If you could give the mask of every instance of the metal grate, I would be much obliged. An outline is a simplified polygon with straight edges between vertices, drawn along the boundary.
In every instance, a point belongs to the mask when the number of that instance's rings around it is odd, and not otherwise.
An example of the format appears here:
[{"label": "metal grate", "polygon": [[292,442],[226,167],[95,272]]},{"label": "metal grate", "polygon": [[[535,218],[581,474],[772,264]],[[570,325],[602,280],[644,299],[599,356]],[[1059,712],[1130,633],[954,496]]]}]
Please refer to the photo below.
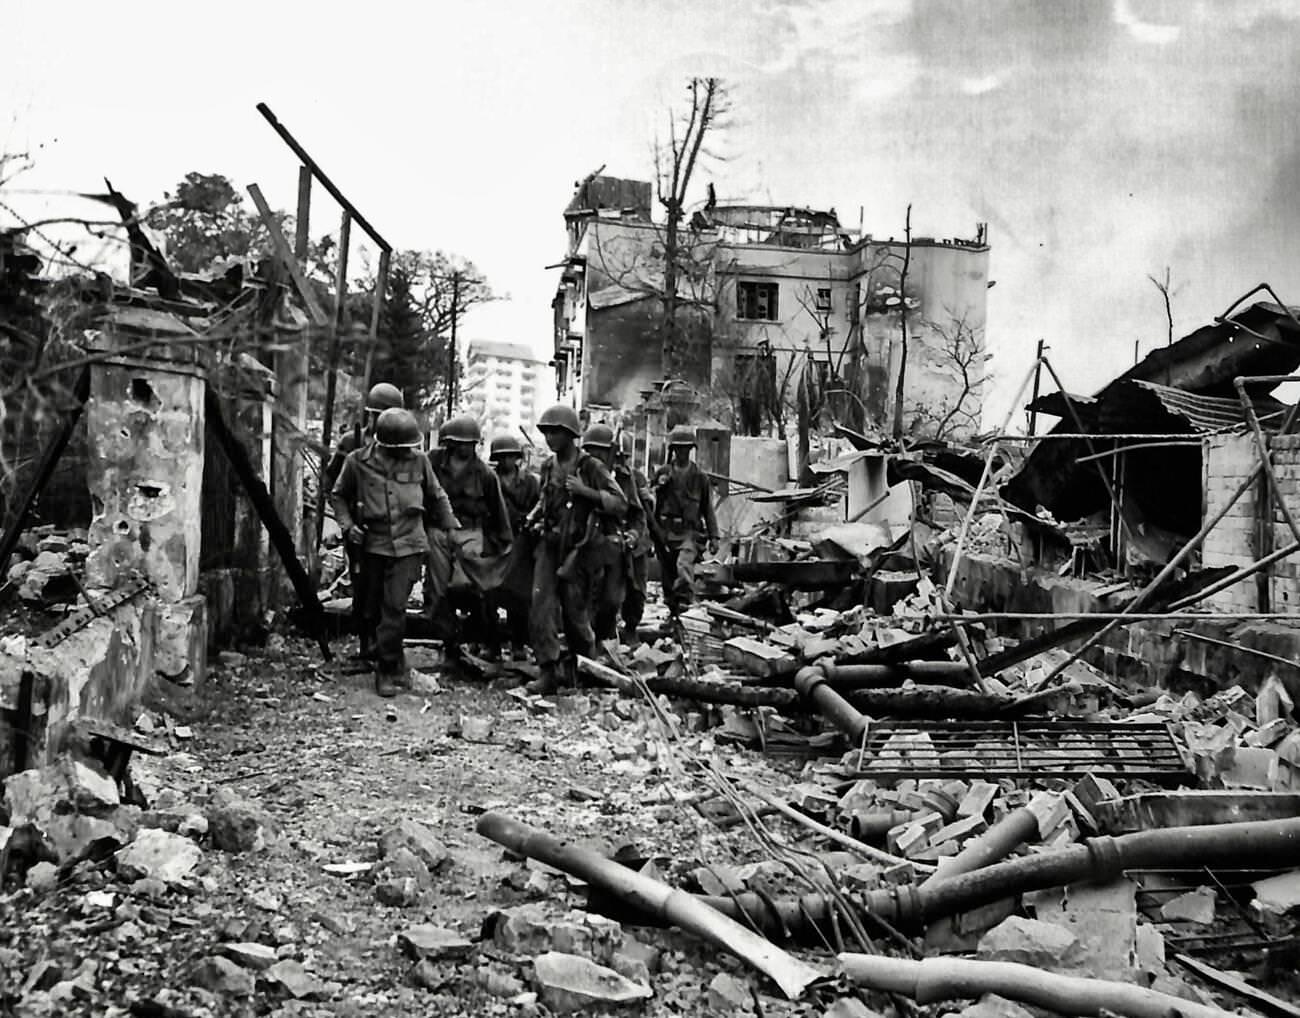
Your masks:
[{"label": "metal grate", "polygon": [[864,758],[867,762],[858,776],[877,778],[969,777],[973,775],[1014,778],[1075,778],[1089,773],[1099,777],[1145,780],[1166,785],[1191,784],[1191,776],[1167,725],[1155,723],[1133,724],[1044,719],[1020,721],[873,722],[868,730]]}]

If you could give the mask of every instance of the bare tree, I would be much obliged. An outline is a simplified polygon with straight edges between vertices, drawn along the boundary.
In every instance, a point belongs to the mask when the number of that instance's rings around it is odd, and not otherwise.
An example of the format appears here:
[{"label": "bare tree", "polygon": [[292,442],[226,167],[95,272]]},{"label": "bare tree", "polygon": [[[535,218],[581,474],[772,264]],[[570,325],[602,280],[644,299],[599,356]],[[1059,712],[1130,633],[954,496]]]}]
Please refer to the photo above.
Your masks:
[{"label": "bare tree", "polygon": [[665,212],[662,248],[661,337],[665,378],[673,378],[680,374],[683,357],[681,330],[677,315],[679,280],[683,274],[692,274],[693,265],[684,265],[681,236],[689,191],[701,155],[717,158],[705,145],[706,138],[720,127],[728,110],[727,90],[720,78],[690,78],[687,89],[691,104],[685,114],[668,111],[668,143],[656,145],[654,156],[657,197]]},{"label": "bare tree", "polygon": [[[893,423],[893,435],[895,439],[901,439],[903,432],[903,410],[908,353],[908,318],[905,307],[899,317],[900,339],[900,356],[895,393]],[[911,247],[911,204],[906,209],[905,226],[905,244],[899,284],[900,293],[906,293],[908,271],[910,267]]]},{"label": "bare tree", "polygon": [[945,322],[924,322],[931,334],[939,339],[938,344],[932,347],[935,361],[933,370],[952,379],[954,387],[936,399],[924,401],[912,407],[913,432],[941,441],[948,441],[962,431],[973,431],[979,427],[982,389],[987,379],[982,367],[990,356],[985,350],[981,331],[969,325],[966,315],[956,315],[949,309],[949,319]]}]

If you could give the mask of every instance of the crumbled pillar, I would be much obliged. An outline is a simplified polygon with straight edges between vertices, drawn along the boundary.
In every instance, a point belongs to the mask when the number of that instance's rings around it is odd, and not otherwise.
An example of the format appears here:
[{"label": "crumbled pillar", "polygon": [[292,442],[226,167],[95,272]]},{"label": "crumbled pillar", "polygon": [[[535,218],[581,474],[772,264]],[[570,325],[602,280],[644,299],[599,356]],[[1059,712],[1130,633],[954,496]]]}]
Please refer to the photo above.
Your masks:
[{"label": "crumbled pillar", "polygon": [[[132,308],[117,309],[102,338],[106,352],[123,351],[122,359],[111,357],[92,366],[91,389],[86,411],[89,440],[89,482],[93,508],[86,573],[91,589],[113,589],[137,573],[152,583],[156,617],[153,664],[173,680],[198,681],[205,668],[206,625],[199,579],[206,384],[203,369],[194,359],[193,331],[174,316]],[[130,356],[144,338],[162,342],[150,349],[166,351],[168,358]]]}]

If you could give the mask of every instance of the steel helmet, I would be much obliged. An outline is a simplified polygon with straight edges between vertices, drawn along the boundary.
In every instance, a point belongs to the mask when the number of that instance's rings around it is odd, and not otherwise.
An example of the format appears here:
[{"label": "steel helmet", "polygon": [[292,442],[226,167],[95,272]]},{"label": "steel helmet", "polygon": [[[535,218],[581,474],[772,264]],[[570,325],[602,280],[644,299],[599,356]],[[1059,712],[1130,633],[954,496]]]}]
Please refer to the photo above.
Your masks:
[{"label": "steel helmet", "polygon": [[440,443],[448,443],[453,442],[469,444],[477,444],[481,439],[481,429],[476,419],[470,416],[460,416],[447,421],[441,428],[439,434]]},{"label": "steel helmet", "polygon": [[544,411],[538,421],[538,430],[557,429],[569,431],[575,438],[581,437],[581,429],[578,415],[575,409],[568,405],[558,404]]},{"label": "steel helmet", "polygon": [[367,412],[380,413],[388,409],[405,407],[402,393],[396,386],[386,382],[380,382],[371,387],[366,400],[365,408]]},{"label": "steel helmet", "polygon": [[493,437],[490,446],[490,459],[495,460],[504,455],[522,455],[524,451],[520,439],[515,435],[507,433]]},{"label": "steel helmet", "polygon": [[389,408],[380,414],[375,427],[375,437],[378,444],[386,448],[418,448],[421,443],[421,431],[418,423],[412,412],[399,408]]},{"label": "steel helmet", "polygon": [[614,435],[612,430],[609,426],[602,424],[592,424],[584,433],[582,437],[582,444],[584,448],[612,448],[614,441]]},{"label": "steel helmet", "polygon": [[688,426],[679,426],[672,429],[668,437],[668,444],[670,447],[675,446],[692,446],[696,445],[696,434],[694,429]]}]

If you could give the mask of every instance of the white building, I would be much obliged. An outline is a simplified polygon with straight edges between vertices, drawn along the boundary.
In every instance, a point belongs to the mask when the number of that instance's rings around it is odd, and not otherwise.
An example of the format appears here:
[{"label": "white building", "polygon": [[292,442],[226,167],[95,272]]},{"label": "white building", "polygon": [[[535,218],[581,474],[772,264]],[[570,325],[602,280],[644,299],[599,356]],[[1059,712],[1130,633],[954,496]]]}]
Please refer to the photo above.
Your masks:
[{"label": "white building", "polygon": [[486,439],[505,432],[519,435],[521,426],[531,434],[540,413],[555,400],[552,369],[547,363],[537,358],[528,347],[517,344],[481,341],[474,341],[469,344],[461,387],[461,401],[464,412],[478,418]]}]

